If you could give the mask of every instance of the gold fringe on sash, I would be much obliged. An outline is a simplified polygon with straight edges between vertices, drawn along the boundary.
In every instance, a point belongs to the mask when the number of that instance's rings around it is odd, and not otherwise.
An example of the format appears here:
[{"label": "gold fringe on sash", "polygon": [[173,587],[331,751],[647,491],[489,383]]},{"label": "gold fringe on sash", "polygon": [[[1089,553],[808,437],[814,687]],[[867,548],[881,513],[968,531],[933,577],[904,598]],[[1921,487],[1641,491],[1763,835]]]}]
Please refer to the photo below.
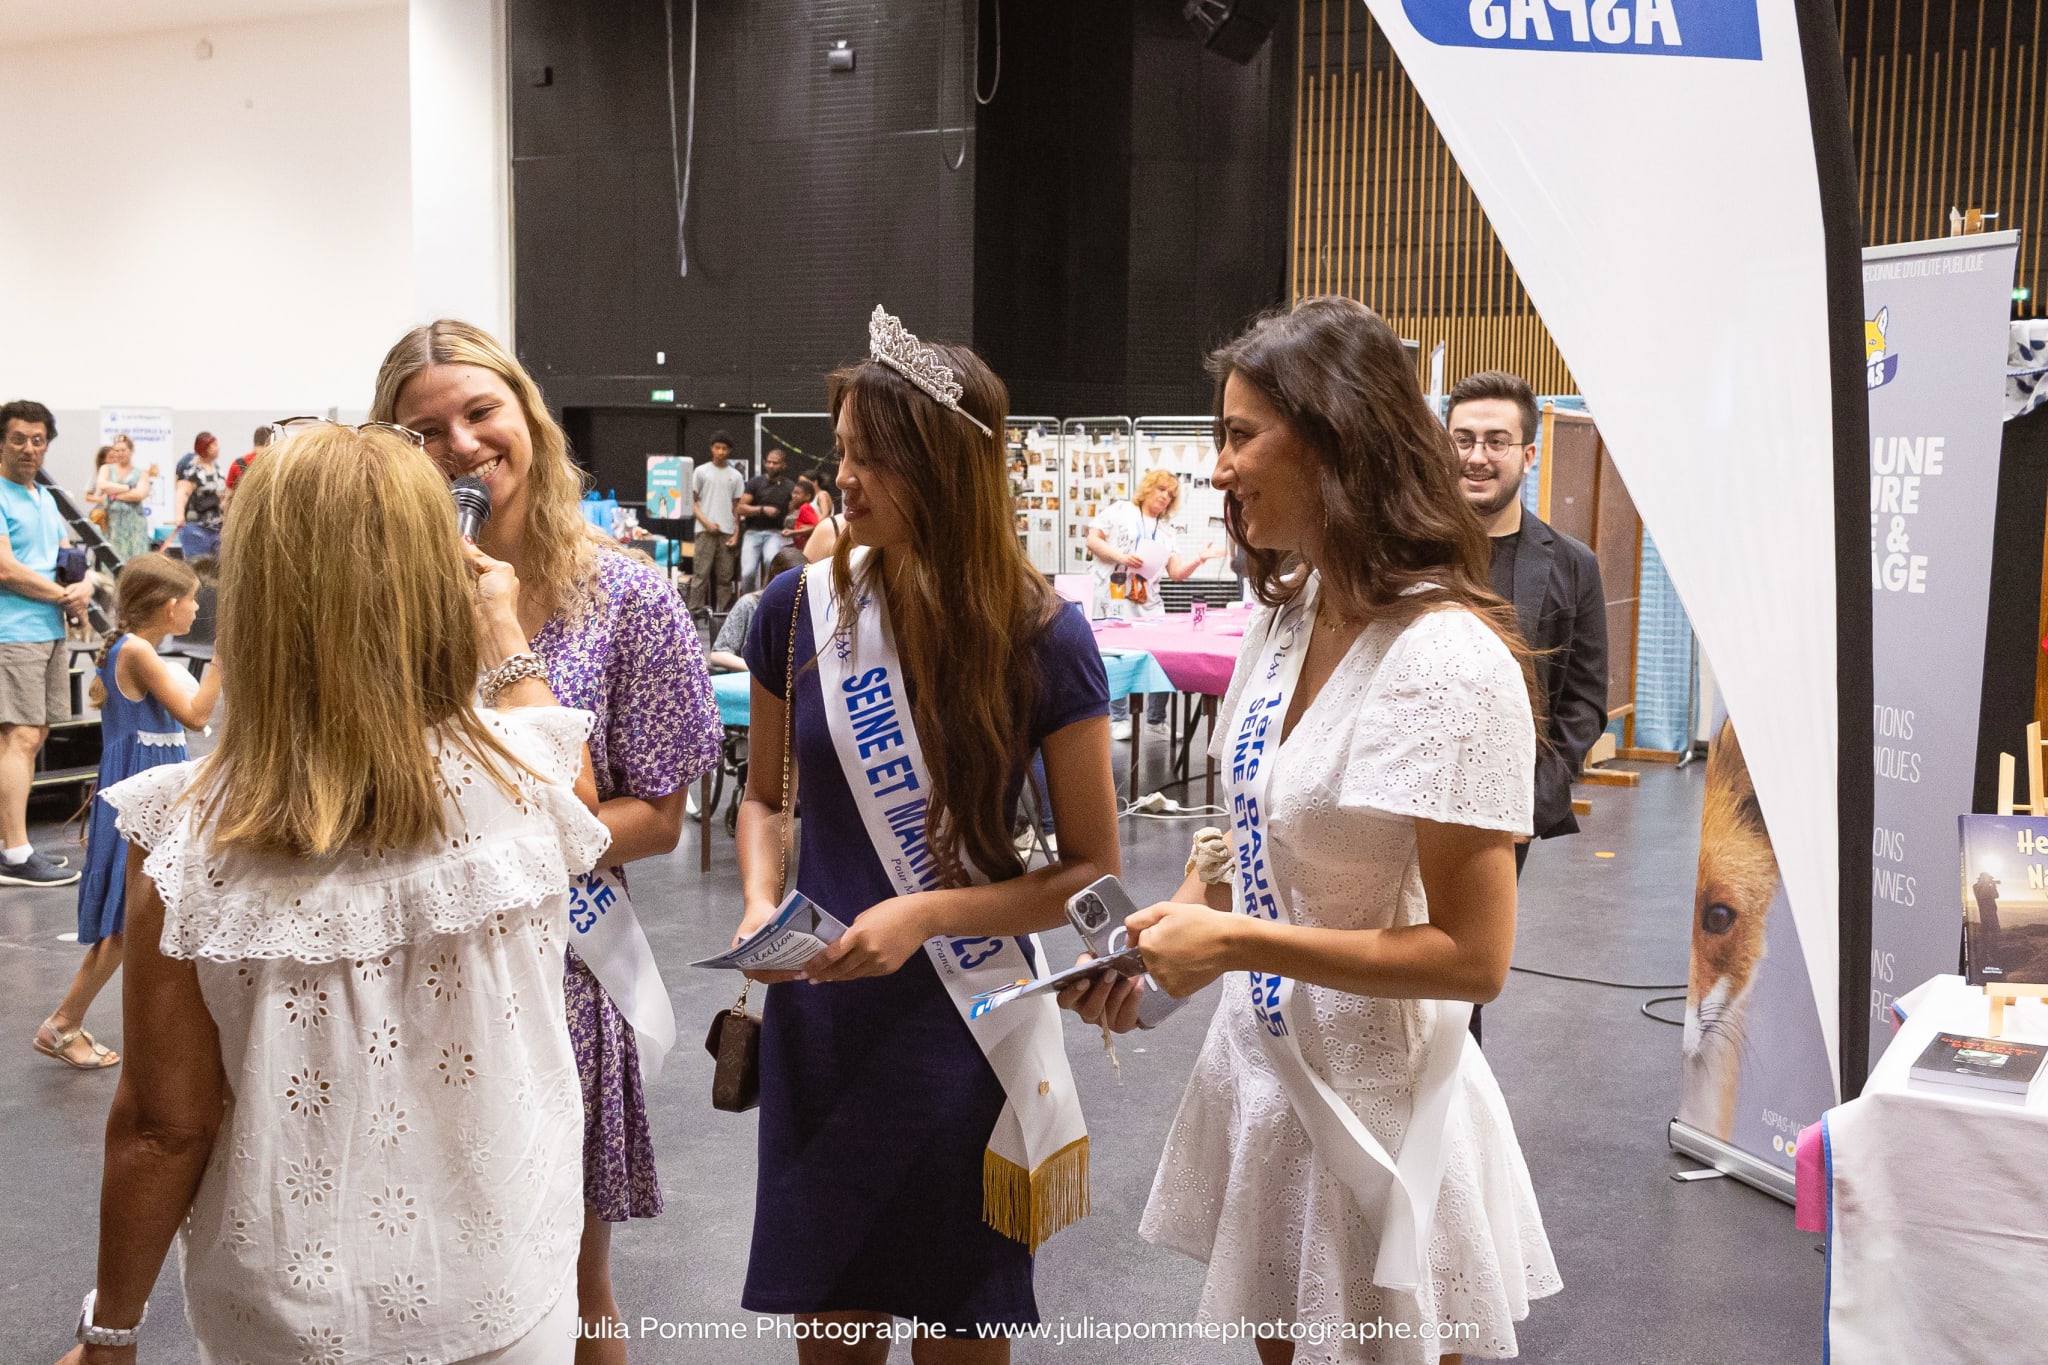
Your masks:
[{"label": "gold fringe on sash", "polygon": [[1087,1215],[1090,1209],[1089,1180],[1089,1140],[1085,1135],[1057,1151],[1031,1172],[988,1149],[984,1153],[984,1220],[1003,1236],[1024,1243],[1033,1253],[1056,1233]]}]

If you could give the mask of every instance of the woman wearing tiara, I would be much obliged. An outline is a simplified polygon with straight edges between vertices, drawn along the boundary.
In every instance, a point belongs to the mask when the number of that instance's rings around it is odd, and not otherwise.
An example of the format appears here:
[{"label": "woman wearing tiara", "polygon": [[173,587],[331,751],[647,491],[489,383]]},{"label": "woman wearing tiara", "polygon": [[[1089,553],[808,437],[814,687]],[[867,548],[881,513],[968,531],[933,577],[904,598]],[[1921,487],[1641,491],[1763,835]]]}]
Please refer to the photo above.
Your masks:
[{"label": "woman wearing tiara", "polygon": [[[801,791],[803,816],[796,888],[850,928],[799,980],[772,973],[762,1041],[758,1192],[744,1307],[808,1319],[797,1357],[806,1364],[886,1360],[891,1317],[950,1330],[913,1342],[918,1363],[1007,1361],[1005,1330],[1039,1320],[1030,1277],[1035,1246],[1086,1209],[1086,1141],[1053,1007],[1041,996],[966,1021],[973,994],[1032,973],[1031,933],[1061,923],[1065,898],[1119,866],[1103,665],[1086,622],[1031,569],[1015,539],[1000,433],[1008,405],[1004,385],[966,348],[922,345],[878,308],[871,324],[871,358],[829,377],[847,529],[831,559],[779,577],[764,592],[745,655],[753,676],[750,780],[738,832],[748,934],[772,916],[781,898],[790,802]],[[1062,830],[1061,861],[1025,874],[1010,840],[1010,822],[1033,751],[1044,752],[1047,794]]]},{"label": "woman wearing tiara", "polygon": [[[1301,1342],[1259,1341],[1261,1361],[1419,1364],[1467,1350],[1490,1359],[1516,1355],[1515,1327],[1531,1301],[1561,1288],[1510,1117],[1484,1057],[1466,1038],[1470,1007],[1499,993],[1513,952],[1516,836],[1530,832],[1535,738],[1525,650],[1513,634],[1513,612],[1488,593],[1485,534],[1459,492],[1449,439],[1424,402],[1395,333],[1360,303],[1323,297],[1266,319],[1213,356],[1220,450],[1214,478],[1266,612],[1248,629],[1211,750],[1230,780],[1231,832],[1201,831],[1180,892],[1126,921],[1156,982],[1179,997],[1228,978],[1170,1136],[1140,1228],[1144,1236],[1208,1263],[1200,1318],[1301,1324]],[[1086,1018],[1132,1027],[1138,989],[1098,984],[1062,997]],[[1408,1329],[1362,1341],[1340,1329],[1370,1321]],[[1477,1335],[1435,1337],[1450,1322]]]}]

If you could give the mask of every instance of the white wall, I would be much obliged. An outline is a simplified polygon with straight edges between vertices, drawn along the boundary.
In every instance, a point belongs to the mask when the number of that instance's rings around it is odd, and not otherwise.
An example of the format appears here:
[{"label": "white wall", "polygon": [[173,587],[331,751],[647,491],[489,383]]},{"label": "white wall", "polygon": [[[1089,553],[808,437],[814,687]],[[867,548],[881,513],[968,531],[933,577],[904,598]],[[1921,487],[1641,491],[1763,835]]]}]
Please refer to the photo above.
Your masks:
[{"label": "white wall", "polygon": [[[61,434],[50,459],[53,477],[81,486],[90,467],[100,405],[154,405],[174,408],[181,450],[202,426],[216,431],[230,456],[244,449],[256,421],[301,413],[358,413],[367,406],[376,365],[386,348],[416,320],[407,8],[389,8],[226,26],[0,48],[0,166],[6,167],[6,206],[0,213],[0,273],[8,295],[0,330],[0,395],[36,397],[58,412]],[[209,60],[195,55],[202,38],[212,46]]]},{"label": "white wall", "polygon": [[510,342],[511,319],[510,234],[503,0],[412,0],[410,7],[412,196],[415,315],[423,321],[448,316],[466,320]]}]

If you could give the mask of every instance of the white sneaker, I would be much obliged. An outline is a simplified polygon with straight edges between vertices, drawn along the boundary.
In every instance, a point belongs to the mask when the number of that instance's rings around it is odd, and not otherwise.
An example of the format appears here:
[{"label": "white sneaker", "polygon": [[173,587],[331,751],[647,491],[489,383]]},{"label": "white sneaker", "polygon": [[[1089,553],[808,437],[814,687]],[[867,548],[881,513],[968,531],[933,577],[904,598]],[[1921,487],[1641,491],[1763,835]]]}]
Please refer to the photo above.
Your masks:
[{"label": "white sneaker", "polygon": [[1132,724],[1129,719],[1111,721],[1110,735],[1113,741],[1120,741],[1129,740],[1132,735]]}]

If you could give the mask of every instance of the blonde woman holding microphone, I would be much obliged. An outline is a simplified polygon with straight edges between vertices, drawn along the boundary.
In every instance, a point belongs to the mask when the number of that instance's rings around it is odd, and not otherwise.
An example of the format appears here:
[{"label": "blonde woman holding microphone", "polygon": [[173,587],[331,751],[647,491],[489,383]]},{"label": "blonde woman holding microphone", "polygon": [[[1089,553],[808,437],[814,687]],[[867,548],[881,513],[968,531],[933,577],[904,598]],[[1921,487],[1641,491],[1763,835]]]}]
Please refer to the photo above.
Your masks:
[{"label": "blonde woman holding microphone", "polygon": [[[467,323],[446,319],[414,329],[390,349],[377,376],[372,415],[418,432],[445,477],[476,477],[491,492],[493,512],[479,536],[480,549],[512,566],[520,582],[516,618],[556,697],[597,717],[590,741],[603,821],[613,839],[605,863],[586,889],[608,899],[609,911],[578,916],[579,937],[567,956],[566,1002],[583,1088],[585,1119],[583,1170],[587,1205],[577,1283],[587,1337],[579,1344],[578,1365],[615,1365],[627,1358],[610,1273],[611,1224],[659,1215],[664,1205],[648,1123],[644,1074],[662,1040],[674,1041],[673,1016],[628,895],[624,865],[673,850],[680,838],[688,786],[719,762],[722,734],[698,635],[681,600],[659,571],[592,530],[577,509],[583,480],[535,382],[519,362],[490,335]],[[643,1034],[656,1042],[643,1062]]]}]

